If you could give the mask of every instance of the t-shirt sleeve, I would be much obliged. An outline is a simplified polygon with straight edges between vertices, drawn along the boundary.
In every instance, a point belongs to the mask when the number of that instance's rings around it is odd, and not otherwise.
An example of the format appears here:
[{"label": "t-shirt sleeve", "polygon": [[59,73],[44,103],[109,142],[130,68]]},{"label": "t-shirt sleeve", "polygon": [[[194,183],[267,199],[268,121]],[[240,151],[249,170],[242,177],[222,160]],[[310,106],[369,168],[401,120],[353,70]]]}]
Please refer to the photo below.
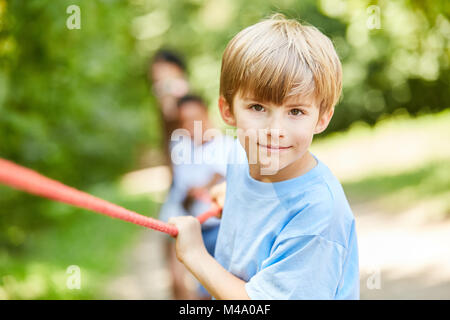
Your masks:
[{"label": "t-shirt sleeve", "polygon": [[340,280],[345,253],[345,249],[342,245],[328,240],[319,235],[301,235],[282,240],[272,252],[268,258],[263,261],[261,268],[245,285],[247,293],[251,299],[271,299],[275,300],[280,299],[334,299]]}]

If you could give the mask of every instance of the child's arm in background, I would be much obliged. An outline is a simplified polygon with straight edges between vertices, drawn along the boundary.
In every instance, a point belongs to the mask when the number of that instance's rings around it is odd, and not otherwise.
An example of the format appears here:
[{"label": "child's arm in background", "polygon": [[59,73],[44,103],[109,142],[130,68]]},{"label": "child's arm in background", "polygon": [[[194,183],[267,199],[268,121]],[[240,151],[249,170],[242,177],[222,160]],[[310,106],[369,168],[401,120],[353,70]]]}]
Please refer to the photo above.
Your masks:
[{"label": "child's arm in background", "polygon": [[[220,208],[224,207],[226,192],[226,182],[222,182],[213,186],[210,190],[210,194],[212,201],[216,203]],[[219,217],[217,218],[221,218],[221,211]]]},{"label": "child's arm in background", "polygon": [[224,180],[225,177],[222,175],[218,173],[215,173],[212,178],[204,187],[205,188],[209,190],[213,187],[219,183]]},{"label": "child's arm in background", "polygon": [[223,268],[207,251],[204,245],[201,233],[201,226],[198,220],[191,216],[170,218],[169,223],[175,225],[179,231],[176,240],[176,253],[177,257],[188,269],[207,290],[211,295],[217,299],[244,300],[250,299],[246,291],[245,286],[246,282],[235,276]]},{"label": "child's arm in background", "polygon": [[[222,181],[225,177],[219,173],[215,173],[208,183],[202,186],[198,187],[193,187],[188,190],[187,195],[184,201],[184,202],[188,203],[192,203],[193,199],[205,197],[209,197],[210,191],[213,188]],[[187,210],[186,206],[185,207]]]},{"label": "child's arm in background", "polygon": [[226,182],[221,182],[223,183],[216,184],[210,189],[210,193],[212,200],[218,204],[221,208],[223,208],[225,200],[226,190]]}]

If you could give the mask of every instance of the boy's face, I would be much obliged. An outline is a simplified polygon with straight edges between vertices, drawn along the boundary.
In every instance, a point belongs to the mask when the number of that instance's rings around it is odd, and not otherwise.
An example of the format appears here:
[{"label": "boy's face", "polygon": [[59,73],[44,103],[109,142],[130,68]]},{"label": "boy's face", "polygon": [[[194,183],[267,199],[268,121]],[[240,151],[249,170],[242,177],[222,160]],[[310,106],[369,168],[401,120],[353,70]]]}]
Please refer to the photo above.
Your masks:
[{"label": "boy's face", "polygon": [[[226,124],[238,127],[238,137],[246,152],[250,165],[255,165],[260,169],[261,175],[272,175],[284,172],[294,172],[297,167],[305,165],[305,156],[311,144],[313,135],[322,132],[326,128],[333,113],[333,110],[319,118],[319,108],[313,97],[289,97],[281,106],[269,103],[263,103],[254,98],[243,96],[238,92],[234,97],[233,108],[233,113],[222,97],[219,101],[222,116]],[[283,178],[290,179],[289,175]]]}]

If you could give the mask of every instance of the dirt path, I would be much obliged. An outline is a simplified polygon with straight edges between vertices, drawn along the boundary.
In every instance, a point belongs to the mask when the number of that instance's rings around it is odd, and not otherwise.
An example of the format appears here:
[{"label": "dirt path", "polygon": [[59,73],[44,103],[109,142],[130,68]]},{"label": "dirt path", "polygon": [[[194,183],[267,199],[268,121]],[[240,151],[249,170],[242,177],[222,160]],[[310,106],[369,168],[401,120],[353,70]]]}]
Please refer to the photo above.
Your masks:
[{"label": "dirt path", "polygon": [[109,282],[106,287],[104,299],[136,299],[140,300],[147,299],[152,299],[156,300],[165,299],[172,299],[170,288],[170,280],[164,259],[163,244],[164,239],[167,235],[150,230],[143,230],[141,233],[141,239],[137,242],[137,246],[129,252],[128,256],[124,257],[124,262],[120,274]]},{"label": "dirt path", "polygon": [[426,212],[420,210],[403,212],[395,216],[385,214],[374,206],[367,204],[351,205],[357,219],[357,228],[360,259],[361,299],[450,299],[450,221],[431,221],[426,218]]}]

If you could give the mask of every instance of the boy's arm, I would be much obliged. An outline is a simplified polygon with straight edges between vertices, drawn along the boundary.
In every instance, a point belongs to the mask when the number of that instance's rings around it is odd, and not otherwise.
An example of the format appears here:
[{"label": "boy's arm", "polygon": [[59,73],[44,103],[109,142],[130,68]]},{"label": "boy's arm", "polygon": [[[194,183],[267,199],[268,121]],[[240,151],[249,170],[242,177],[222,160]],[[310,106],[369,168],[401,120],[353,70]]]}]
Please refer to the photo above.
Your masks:
[{"label": "boy's arm", "polygon": [[191,216],[170,218],[169,223],[175,225],[179,231],[176,240],[176,251],[177,257],[207,290],[211,295],[217,299],[224,299],[239,300],[250,299],[246,291],[245,286],[246,282],[235,276],[223,268],[207,251],[203,243],[201,232],[201,227],[199,221],[195,218]]}]

